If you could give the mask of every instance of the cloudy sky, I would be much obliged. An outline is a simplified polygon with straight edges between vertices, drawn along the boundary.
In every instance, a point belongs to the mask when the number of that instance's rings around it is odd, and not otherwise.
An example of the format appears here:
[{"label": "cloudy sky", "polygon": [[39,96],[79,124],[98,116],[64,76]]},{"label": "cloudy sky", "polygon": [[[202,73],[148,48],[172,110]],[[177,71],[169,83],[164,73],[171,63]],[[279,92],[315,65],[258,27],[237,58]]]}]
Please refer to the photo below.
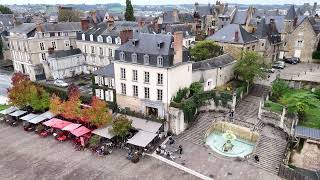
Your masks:
[{"label": "cloudy sky", "polygon": [[[57,4],[61,3],[66,4],[70,3],[71,4],[80,4],[84,3],[88,4],[107,3],[111,3],[120,2],[121,4],[125,4],[125,0],[0,0],[0,4],[26,4],[30,3],[31,4]],[[209,2],[214,4],[215,0],[159,0],[132,0],[133,5],[134,4],[141,5],[146,4],[150,5],[165,4],[193,4],[196,2],[207,4]],[[289,4],[293,3],[293,0],[220,0],[223,2],[233,3],[252,4]],[[302,4],[306,2],[311,3],[318,1],[319,0],[295,0],[293,4]]]}]

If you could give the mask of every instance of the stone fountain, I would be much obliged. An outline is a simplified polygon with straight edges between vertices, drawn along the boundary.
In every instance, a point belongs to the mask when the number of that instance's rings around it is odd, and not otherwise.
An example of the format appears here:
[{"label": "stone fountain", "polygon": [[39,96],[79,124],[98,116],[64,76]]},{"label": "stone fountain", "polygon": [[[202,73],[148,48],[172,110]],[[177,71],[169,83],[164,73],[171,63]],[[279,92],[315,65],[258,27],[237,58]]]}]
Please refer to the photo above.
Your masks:
[{"label": "stone fountain", "polygon": [[228,130],[222,135],[226,141],[227,142],[223,144],[222,149],[224,152],[228,152],[232,150],[234,146],[232,143],[232,141],[236,139],[236,137],[232,131],[230,130]]}]

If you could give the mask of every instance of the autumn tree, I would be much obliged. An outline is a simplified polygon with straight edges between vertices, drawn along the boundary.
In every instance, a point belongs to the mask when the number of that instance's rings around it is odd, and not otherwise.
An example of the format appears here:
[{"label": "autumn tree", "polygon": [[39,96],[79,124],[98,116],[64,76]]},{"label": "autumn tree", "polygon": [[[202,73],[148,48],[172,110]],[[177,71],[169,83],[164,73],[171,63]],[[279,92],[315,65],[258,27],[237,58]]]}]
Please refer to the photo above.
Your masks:
[{"label": "autumn tree", "polygon": [[85,119],[88,119],[91,124],[96,126],[99,127],[103,126],[111,122],[112,118],[111,114],[108,112],[108,108],[106,103],[103,101],[94,96],[95,97],[92,97],[91,107],[89,108],[84,109],[82,114]]},{"label": "autumn tree", "polygon": [[115,118],[114,119],[112,122],[112,130],[114,134],[122,138],[125,138],[129,133],[129,131],[132,127],[132,121],[128,121],[130,120],[124,115],[120,115]]},{"label": "autumn tree", "polygon": [[72,9],[73,8],[61,7],[60,7],[58,11],[58,21],[61,22],[79,22],[80,20],[80,12]]},{"label": "autumn tree", "polygon": [[52,113],[56,115],[58,115],[62,114],[63,110],[63,103],[59,97],[60,96],[58,96],[54,94],[53,94],[50,100],[50,108],[49,108]]},{"label": "autumn tree", "polygon": [[76,85],[72,84],[68,87],[68,100],[64,102],[63,103],[63,107],[62,116],[67,119],[77,119],[81,118],[81,108],[80,93],[79,89]]},{"label": "autumn tree", "polygon": [[12,105],[23,108],[28,107],[30,104],[31,92],[33,89],[34,88],[32,83],[28,77],[22,73],[18,72],[13,75],[11,79],[12,83],[12,87],[8,88],[8,95],[9,101]]}]

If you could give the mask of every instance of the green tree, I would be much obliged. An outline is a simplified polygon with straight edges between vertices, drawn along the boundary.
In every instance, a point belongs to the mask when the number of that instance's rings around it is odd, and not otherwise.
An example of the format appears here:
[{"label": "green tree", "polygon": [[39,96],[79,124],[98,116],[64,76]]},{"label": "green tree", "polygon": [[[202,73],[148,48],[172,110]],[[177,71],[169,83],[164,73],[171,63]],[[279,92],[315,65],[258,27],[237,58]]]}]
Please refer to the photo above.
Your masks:
[{"label": "green tree", "polygon": [[128,21],[135,21],[134,12],[133,5],[132,7],[131,0],[126,0],[126,5],[125,16],[125,20]]},{"label": "green tree", "polygon": [[223,52],[222,47],[216,44],[215,42],[206,40],[205,41],[201,41],[196,44],[195,46],[190,49],[190,53],[191,57],[194,61],[200,61],[215,57],[219,56],[219,55],[223,54]]},{"label": "green tree", "polygon": [[13,14],[12,10],[9,8],[5,6],[1,5],[0,6],[0,13],[5,14]]},{"label": "green tree", "polygon": [[30,106],[31,106],[33,110],[42,112],[48,109],[50,104],[50,97],[49,93],[46,92],[43,88],[34,86],[35,87],[32,87],[30,98]]},{"label": "green tree", "polygon": [[234,68],[234,71],[237,76],[242,78],[242,79],[251,83],[252,82],[253,82],[256,77],[261,78],[266,78],[266,74],[263,70],[266,66],[263,62],[263,58],[258,54],[256,52],[250,51],[246,51],[242,53],[244,54],[240,60],[238,60]]},{"label": "green tree", "polygon": [[112,125],[112,130],[114,134],[122,138],[122,139],[129,134],[129,131],[132,127],[132,121],[128,121],[130,120],[124,115],[121,115],[117,117],[113,120]]},{"label": "green tree", "polygon": [[193,82],[190,86],[189,90],[190,88],[190,96],[194,96],[193,95],[201,92],[202,90],[203,92],[203,87],[201,83],[199,82]]},{"label": "green tree", "polygon": [[61,22],[79,22],[80,20],[80,12],[78,11],[66,8],[59,8],[58,15],[58,21]]},{"label": "green tree", "polygon": [[289,88],[286,82],[282,80],[277,80],[273,82],[272,85],[272,97],[275,101],[279,100],[279,99],[284,93],[288,91]]}]

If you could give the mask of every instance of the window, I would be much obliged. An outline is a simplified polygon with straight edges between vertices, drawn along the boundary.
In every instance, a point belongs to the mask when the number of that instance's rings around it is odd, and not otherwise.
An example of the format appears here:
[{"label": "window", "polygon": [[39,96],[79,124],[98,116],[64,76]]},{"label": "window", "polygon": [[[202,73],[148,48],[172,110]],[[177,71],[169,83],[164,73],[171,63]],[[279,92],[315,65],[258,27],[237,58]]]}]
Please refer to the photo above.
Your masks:
[{"label": "window", "polygon": [[82,40],[85,40],[85,34],[82,34]]},{"label": "window", "polygon": [[150,77],[150,76],[149,72],[144,72],[144,81],[145,83],[149,83]]},{"label": "window", "polygon": [[126,93],[126,84],[125,83],[121,83],[121,93],[125,95]]},{"label": "window", "polygon": [[53,41],[52,44],[52,48],[56,49],[56,42]]},{"label": "window", "polygon": [[124,52],[120,52],[119,54],[120,58],[120,60],[124,61],[125,60],[125,56]]},{"label": "window", "polygon": [[284,46],[288,45],[286,44],[288,43],[284,42]]},{"label": "window", "polygon": [[64,36],[68,36],[68,32],[64,32],[63,34]]},{"label": "window", "polygon": [[158,74],[158,79],[157,84],[159,85],[163,85],[163,74],[159,73]]},{"label": "window", "polygon": [[119,37],[118,36],[115,40],[116,45],[117,44],[121,44],[121,38]]},{"label": "window", "polygon": [[157,59],[157,66],[162,67],[163,67],[163,57],[159,56]]},{"label": "window", "polygon": [[103,55],[103,48],[101,47],[99,47],[99,51],[101,56]]},{"label": "window", "polygon": [[46,54],[45,53],[41,53],[42,60],[45,61],[46,61]]},{"label": "window", "polygon": [[298,48],[299,47],[303,47],[303,41],[302,40],[298,40],[297,43]]},{"label": "window", "polygon": [[124,68],[120,68],[121,73],[121,77],[119,78],[123,79],[126,79],[126,72]]},{"label": "window", "polygon": [[93,35],[91,33],[90,37],[90,41],[93,41]]},{"label": "window", "polygon": [[256,50],[255,49],[255,45],[252,46],[252,51]]},{"label": "window", "polygon": [[94,54],[95,53],[95,49],[94,46],[91,46],[91,54]]},{"label": "window", "polygon": [[45,49],[44,44],[42,41],[40,44],[40,50],[44,50]]},{"label": "window", "polygon": [[113,57],[113,51],[110,47],[108,50],[109,54],[109,57]]},{"label": "window", "polygon": [[65,41],[65,46],[68,47],[70,46],[70,41]]},{"label": "window", "polygon": [[134,85],[133,86],[133,95],[134,97],[138,97],[138,86]]},{"label": "window", "polygon": [[108,79],[108,87],[111,87],[109,88],[113,87],[112,79]]},{"label": "window", "polygon": [[264,43],[262,43],[261,45],[263,48],[264,44]]},{"label": "window", "polygon": [[163,90],[157,89],[157,100],[162,100],[163,98]]},{"label": "window", "polygon": [[97,39],[99,43],[100,42],[103,42],[103,38],[100,34]]},{"label": "window", "polygon": [[138,81],[138,75],[137,70],[133,70],[132,73],[133,71],[133,81]]},{"label": "window", "polygon": [[109,35],[106,39],[107,41],[107,43],[112,43],[112,39]]},{"label": "window", "polygon": [[132,56],[132,63],[137,63],[137,54],[134,53],[130,56]]},{"label": "window", "polygon": [[149,65],[149,55],[144,55],[144,63],[145,65]]},{"label": "window", "polygon": [[144,89],[145,95],[145,99],[149,99],[150,97],[150,89],[146,87]]}]

